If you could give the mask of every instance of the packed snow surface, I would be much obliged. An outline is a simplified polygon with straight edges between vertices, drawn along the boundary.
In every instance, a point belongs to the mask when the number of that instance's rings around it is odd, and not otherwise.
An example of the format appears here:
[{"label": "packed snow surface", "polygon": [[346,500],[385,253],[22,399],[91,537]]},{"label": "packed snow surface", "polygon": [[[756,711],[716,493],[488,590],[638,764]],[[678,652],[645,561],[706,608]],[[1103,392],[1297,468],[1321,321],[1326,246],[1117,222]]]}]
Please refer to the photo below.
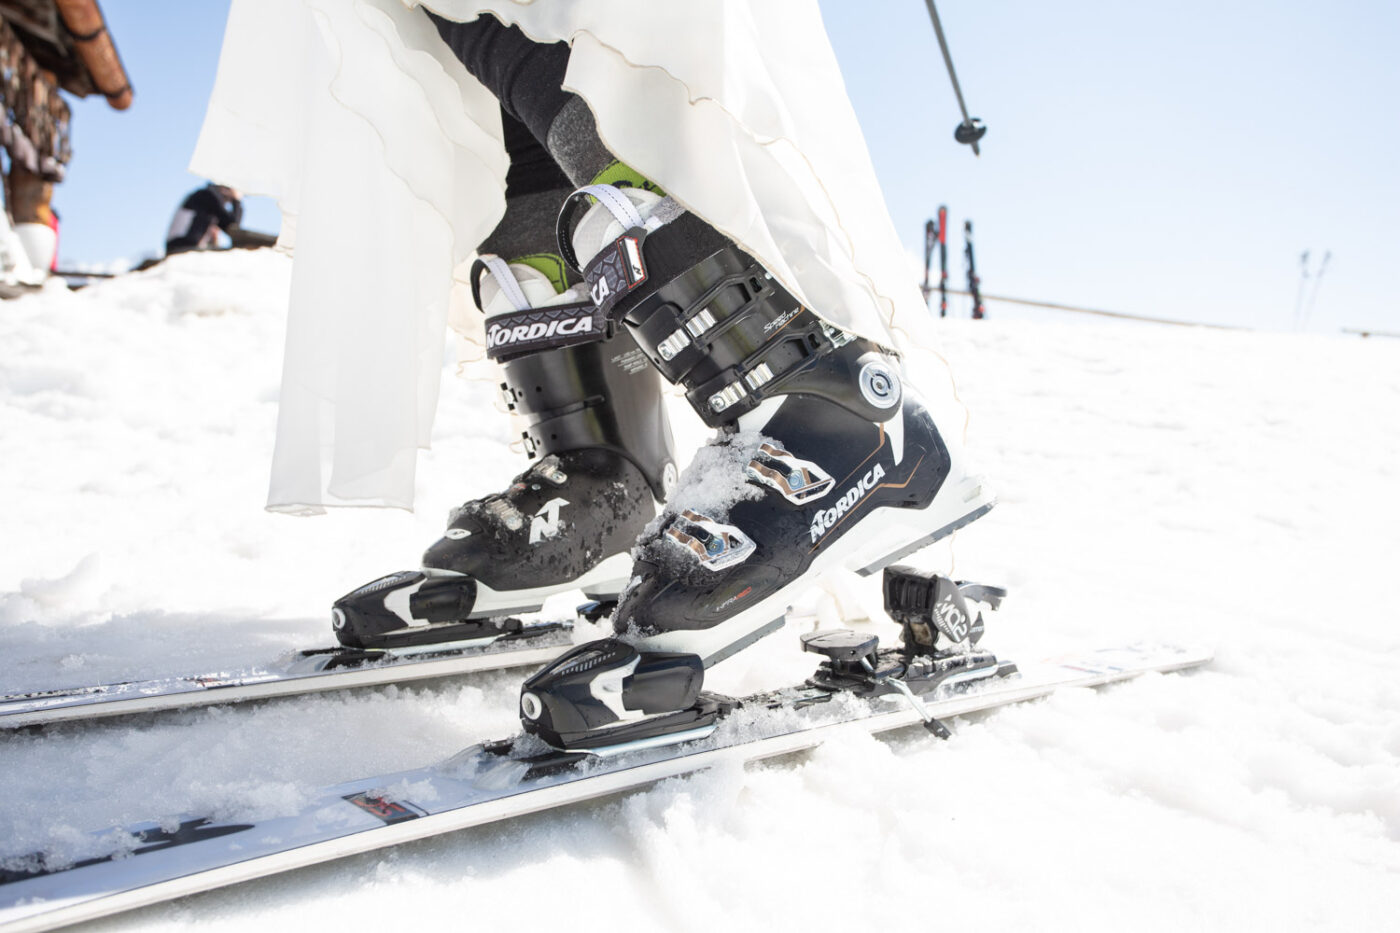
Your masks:
[{"label": "packed snow surface", "polygon": [[[914,729],[879,740],[853,733],[808,754],[670,780],[642,792],[387,850],[134,912],[92,926],[108,929],[514,929],[542,918],[575,930],[862,929],[1393,929],[1400,906],[1400,606],[1394,564],[1400,553],[1400,341],[1220,331],[1049,317],[946,323],[942,336],[971,416],[967,440],[1001,495],[997,510],[913,563],[1011,589],[984,642],[1004,657],[1026,659],[1143,639],[1215,644],[1218,660],[1194,675],[1155,675],[1102,691],[1079,690],[959,722],[947,743]],[[58,287],[0,306],[0,457],[5,559],[0,564],[0,687],[6,691],[237,668],[328,641],[330,600],[382,573],[413,566],[459,502],[499,488],[524,465],[487,381],[447,380],[433,450],[422,459],[418,514],[361,510],[302,520],[262,512],[275,416],[289,260],[264,252],[189,255],[73,293]],[[191,812],[243,817],[291,812],[322,784],[432,763],[475,741],[513,732],[519,671],[466,679],[0,734],[0,851],[62,850],[84,831]],[[804,599],[787,629],[714,672],[722,690],[801,678],[813,661],[797,652],[795,631],[841,618],[894,638],[870,583],[849,578]],[[699,421],[677,406],[681,437],[699,442]]]}]

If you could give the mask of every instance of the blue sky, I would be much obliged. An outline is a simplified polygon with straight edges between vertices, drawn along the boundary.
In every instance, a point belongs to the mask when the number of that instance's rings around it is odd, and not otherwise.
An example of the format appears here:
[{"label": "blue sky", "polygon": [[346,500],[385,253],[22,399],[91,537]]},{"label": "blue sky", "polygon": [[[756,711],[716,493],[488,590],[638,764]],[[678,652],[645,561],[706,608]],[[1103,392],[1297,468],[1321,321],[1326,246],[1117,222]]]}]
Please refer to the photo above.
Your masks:
[{"label": "blue sky", "polygon": [[[70,101],[73,111],[72,130],[74,155],[65,181],[56,188],[53,204],[61,216],[60,268],[79,263],[98,263],[161,253],[172,212],[186,194],[206,181],[187,170],[214,80],[229,0],[101,0],[100,4],[136,93],[131,107],[122,113],[111,109],[100,96]],[[278,211],[268,199],[249,199],[245,226],[275,232],[279,223]]]},{"label": "blue sky", "polygon": [[[1391,276],[1400,246],[1400,66],[1390,48],[1400,33],[1400,8],[1376,2],[1185,2],[1169,6],[1020,0],[943,0],[939,7],[970,110],[990,126],[980,160],[951,140],[957,109],[922,0],[823,0],[822,10],[897,228],[911,253],[921,250],[923,222],[946,202],[957,230],[950,278],[961,283],[961,220],[975,221],[979,270],[986,292],[1178,319],[1291,330],[1302,250],[1333,253],[1308,326],[1315,331],[1359,325],[1400,332],[1400,305]],[[186,171],[215,74],[227,0],[105,0],[102,5],[137,93],[131,110],[119,114],[95,98],[75,104],[74,158],[54,201],[63,218],[62,262],[102,262],[159,251],[170,214],[184,194],[204,181]],[[275,230],[278,213],[268,201],[250,198],[247,226]]]}]

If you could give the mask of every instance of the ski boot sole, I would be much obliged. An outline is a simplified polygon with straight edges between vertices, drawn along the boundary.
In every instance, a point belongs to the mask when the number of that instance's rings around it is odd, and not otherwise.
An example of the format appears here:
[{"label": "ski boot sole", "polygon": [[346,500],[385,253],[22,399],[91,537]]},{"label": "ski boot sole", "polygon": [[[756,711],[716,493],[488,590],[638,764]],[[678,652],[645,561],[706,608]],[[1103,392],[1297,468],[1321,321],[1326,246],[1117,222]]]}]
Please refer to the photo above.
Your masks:
[{"label": "ski boot sole", "polygon": [[[548,597],[580,591],[590,600],[601,603],[614,601],[630,577],[631,559],[628,553],[614,554],[578,578],[545,587],[498,592],[464,574],[433,569],[389,575],[364,586],[335,602],[331,622],[340,643],[348,648],[400,651],[408,649],[429,650],[435,646],[469,647],[474,644],[485,644],[509,633],[510,615],[539,612]],[[459,618],[430,620],[414,616],[414,598],[425,585],[450,589],[455,580],[461,583],[461,599],[472,607]]]}]

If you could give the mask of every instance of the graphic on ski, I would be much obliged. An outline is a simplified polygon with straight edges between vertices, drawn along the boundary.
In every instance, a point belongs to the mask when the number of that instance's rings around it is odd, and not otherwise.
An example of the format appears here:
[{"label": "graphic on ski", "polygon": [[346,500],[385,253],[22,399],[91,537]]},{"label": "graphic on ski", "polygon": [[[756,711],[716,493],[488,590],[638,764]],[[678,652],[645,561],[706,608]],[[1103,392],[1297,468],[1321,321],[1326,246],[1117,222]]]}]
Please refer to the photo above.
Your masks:
[{"label": "graphic on ski", "polygon": [[546,663],[570,645],[571,621],[527,621],[511,618],[495,620],[496,633],[461,642],[432,644],[409,649],[364,650],[339,647],[301,651],[267,665],[242,670],[0,695],[0,729],[105,717],[404,682]]},{"label": "graphic on ski", "polygon": [[[657,746],[640,743],[588,752],[560,752],[535,739],[519,738],[474,746],[436,766],[373,777],[326,788],[314,802],[295,815],[251,823],[220,823],[194,814],[91,836],[94,850],[66,864],[37,853],[0,858],[0,933],[41,931],[354,854],[620,792],[729,761],[753,761],[817,746],[837,730],[856,727],[875,734],[920,723],[936,733],[949,718],[1042,697],[1064,688],[1099,686],[1153,671],[1175,671],[1209,662],[1211,652],[1167,646],[1133,646],[1095,651],[1020,668],[996,661],[986,651],[929,660],[924,681],[908,669],[897,687],[879,679],[887,652],[874,653],[873,636],[823,631],[805,639],[808,648],[831,658],[806,685],[736,700],[714,697],[721,713],[717,726],[704,738]],[[869,649],[871,676],[860,689],[850,689],[851,657]],[[959,683],[960,675],[976,671],[980,677]],[[113,836],[128,840],[113,852]]]}]

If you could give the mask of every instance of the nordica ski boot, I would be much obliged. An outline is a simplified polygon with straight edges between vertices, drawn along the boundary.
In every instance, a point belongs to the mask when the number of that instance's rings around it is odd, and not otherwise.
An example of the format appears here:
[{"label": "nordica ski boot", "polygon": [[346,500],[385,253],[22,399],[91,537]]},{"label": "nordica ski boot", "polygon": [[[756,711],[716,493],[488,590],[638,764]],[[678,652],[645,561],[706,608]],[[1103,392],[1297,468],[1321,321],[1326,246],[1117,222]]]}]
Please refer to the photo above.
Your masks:
[{"label": "nordica ski boot", "polygon": [[526,418],[525,449],[537,461],[503,492],[467,502],[454,512],[444,536],[425,552],[422,569],[387,575],[335,601],[332,621],[341,644],[355,648],[404,648],[493,638],[510,630],[507,614],[538,610],[548,596],[579,589],[591,600],[613,601],[630,576],[632,545],[675,482],[673,443],[658,379],[629,335],[613,327],[578,288],[557,295],[549,277],[535,268],[487,256],[477,262],[472,274],[474,295],[486,313],[487,355],[502,363],[507,406]]},{"label": "nordica ski boot", "polygon": [[[693,407],[719,434],[698,456],[635,551],[634,574],[612,619],[621,639],[594,646],[598,658],[560,659],[526,683],[522,703],[524,727],[557,747],[598,747],[693,729],[703,671],[782,626],[786,609],[803,586],[828,569],[847,568],[868,575],[973,521],[992,507],[995,498],[938,430],[925,406],[905,387],[892,353],[872,341],[834,328],[803,306],[751,257],[731,244],[721,242],[702,259],[677,272],[673,258],[703,239],[694,217],[649,191],[592,186],[576,192],[561,214],[561,248],[567,257],[588,256],[583,273],[599,309],[622,321],[667,380],[683,385]],[[575,230],[570,228],[585,195],[597,198]],[[591,668],[593,686],[571,685]]]}]

